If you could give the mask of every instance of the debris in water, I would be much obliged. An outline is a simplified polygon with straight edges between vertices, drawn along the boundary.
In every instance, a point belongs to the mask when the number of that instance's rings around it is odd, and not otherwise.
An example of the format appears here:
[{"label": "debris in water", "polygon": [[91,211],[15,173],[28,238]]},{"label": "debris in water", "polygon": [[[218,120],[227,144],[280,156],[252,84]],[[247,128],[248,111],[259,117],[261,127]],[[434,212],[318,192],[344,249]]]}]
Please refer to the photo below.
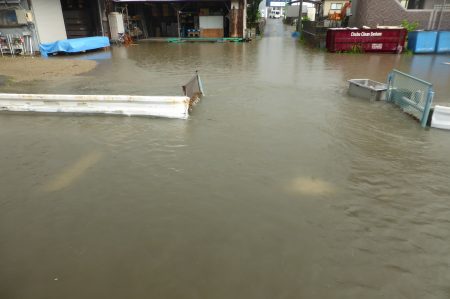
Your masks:
[{"label": "debris in water", "polygon": [[51,192],[58,191],[67,187],[74,183],[78,179],[85,174],[88,169],[95,164],[101,159],[102,155],[99,151],[93,151],[83,156],[76,161],[70,165],[59,174],[51,181],[44,186],[43,190],[47,192]]},{"label": "debris in water", "polygon": [[323,180],[314,178],[302,177],[298,177],[291,181],[289,187],[289,191],[306,195],[320,195],[329,194],[335,192],[335,189],[333,185]]}]

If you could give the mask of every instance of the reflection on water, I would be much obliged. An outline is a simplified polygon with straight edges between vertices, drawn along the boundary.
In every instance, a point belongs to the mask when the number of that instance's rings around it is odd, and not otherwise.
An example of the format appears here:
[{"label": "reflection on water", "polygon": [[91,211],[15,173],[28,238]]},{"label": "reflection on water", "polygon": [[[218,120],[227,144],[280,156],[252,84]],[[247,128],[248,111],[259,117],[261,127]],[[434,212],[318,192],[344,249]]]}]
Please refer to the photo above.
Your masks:
[{"label": "reflection on water", "polygon": [[140,94],[150,95],[181,94],[181,86],[198,68],[208,93],[187,121],[120,117],[25,115],[0,114],[0,298],[391,298],[450,298],[450,293],[450,165],[448,132],[426,129],[396,108],[386,103],[365,101],[347,96],[347,79],[368,78],[383,82],[392,67],[411,73],[435,84],[437,102],[448,102],[450,68],[441,62],[450,61],[449,56],[417,56],[381,54],[359,55],[332,54],[309,49],[295,42],[279,20],[269,20],[266,38],[249,43],[195,44],[143,43],[138,46],[112,48],[111,59],[99,61],[99,67],[90,73],[68,80],[4,86],[1,90],[63,93]]}]

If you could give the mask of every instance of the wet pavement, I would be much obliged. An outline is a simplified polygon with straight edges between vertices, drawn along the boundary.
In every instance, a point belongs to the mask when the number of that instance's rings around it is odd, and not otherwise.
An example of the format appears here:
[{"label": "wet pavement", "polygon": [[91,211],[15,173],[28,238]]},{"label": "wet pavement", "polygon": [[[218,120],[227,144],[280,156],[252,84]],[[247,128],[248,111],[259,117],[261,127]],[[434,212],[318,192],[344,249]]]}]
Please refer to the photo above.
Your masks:
[{"label": "wet pavement", "polygon": [[398,68],[434,83],[437,103],[450,103],[450,75],[449,56],[371,54],[367,55],[332,54],[305,47],[290,38],[290,31],[277,20],[268,20],[265,38],[249,43],[188,44],[142,43],[138,46],[112,48],[111,58],[96,58],[100,64],[94,71],[74,78],[3,86],[0,91],[46,92],[50,93],[180,95],[182,85],[197,68],[202,75],[207,95],[194,110],[189,121],[124,117],[0,114],[0,299],[48,298],[352,298],[450,298],[450,132],[421,128],[418,123],[387,103],[366,101],[347,96],[347,78],[368,78],[384,82],[391,68]]}]

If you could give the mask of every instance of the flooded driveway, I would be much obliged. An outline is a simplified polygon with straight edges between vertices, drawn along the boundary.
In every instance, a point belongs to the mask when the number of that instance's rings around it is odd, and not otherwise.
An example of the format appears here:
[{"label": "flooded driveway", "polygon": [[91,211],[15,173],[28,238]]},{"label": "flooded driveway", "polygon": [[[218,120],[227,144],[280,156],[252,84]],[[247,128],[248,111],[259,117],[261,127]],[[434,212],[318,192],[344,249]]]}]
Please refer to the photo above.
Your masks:
[{"label": "flooded driveway", "polygon": [[450,103],[450,60],[450,56],[366,55],[332,54],[304,47],[290,38],[290,31],[277,20],[268,20],[266,38],[249,43],[198,44],[141,43],[137,46],[113,48],[111,58],[103,60],[98,56],[99,65],[94,71],[75,78],[4,86],[1,91],[48,92],[53,93],[179,95],[181,86],[197,68],[203,78],[207,94],[187,121],[160,119],[94,116],[68,116],[0,114],[0,299],[78,298],[246,298],[450,298],[450,133],[445,131],[425,129],[398,109],[385,103],[372,103],[346,96],[348,78],[368,78],[383,81],[393,67],[419,76],[435,84],[437,103]]}]

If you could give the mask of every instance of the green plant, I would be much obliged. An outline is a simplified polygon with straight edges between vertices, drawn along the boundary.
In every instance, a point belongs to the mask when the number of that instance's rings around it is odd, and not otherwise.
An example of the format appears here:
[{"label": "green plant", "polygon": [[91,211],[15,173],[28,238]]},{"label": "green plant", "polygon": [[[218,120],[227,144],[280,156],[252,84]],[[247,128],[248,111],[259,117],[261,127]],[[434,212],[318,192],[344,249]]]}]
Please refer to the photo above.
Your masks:
[{"label": "green plant", "polygon": [[[410,23],[408,20],[404,19],[401,24],[401,26],[407,30],[407,32],[415,31],[419,26],[420,24],[417,22]],[[406,49],[405,48],[404,53],[407,55],[412,55],[413,53],[409,49]],[[408,42],[409,42],[408,35],[406,37],[406,48],[407,48]]]},{"label": "green plant", "polygon": [[360,54],[364,52],[363,47],[362,49],[362,45],[358,44],[354,44],[353,46],[352,44],[351,50],[347,52],[353,54]]},{"label": "green plant", "polygon": [[305,40],[304,35],[301,35],[298,40],[299,42],[300,43],[304,45],[306,45],[306,38]]},{"label": "green plant", "polygon": [[402,19],[401,26],[404,28],[409,32],[416,30],[419,26],[420,25],[417,21],[415,22],[409,22],[408,20],[404,19],[403,21]]},{"label": "green plant", "polygon": [[260,4],[262,0],[249,0],[247,3],[247,24],[249,28],[255,28],[261,16],[259,9],[259,4]]},{"label": "green plant", "polygon": [[403,52],[404,55],[409,55],[407,56],[413,55],[413,51],[408,49],[404,49]]},{"label": "green plant", "polygon": [[311,21],[311,19],[307,16],[303,16],[302,19],[302,21]]}]

